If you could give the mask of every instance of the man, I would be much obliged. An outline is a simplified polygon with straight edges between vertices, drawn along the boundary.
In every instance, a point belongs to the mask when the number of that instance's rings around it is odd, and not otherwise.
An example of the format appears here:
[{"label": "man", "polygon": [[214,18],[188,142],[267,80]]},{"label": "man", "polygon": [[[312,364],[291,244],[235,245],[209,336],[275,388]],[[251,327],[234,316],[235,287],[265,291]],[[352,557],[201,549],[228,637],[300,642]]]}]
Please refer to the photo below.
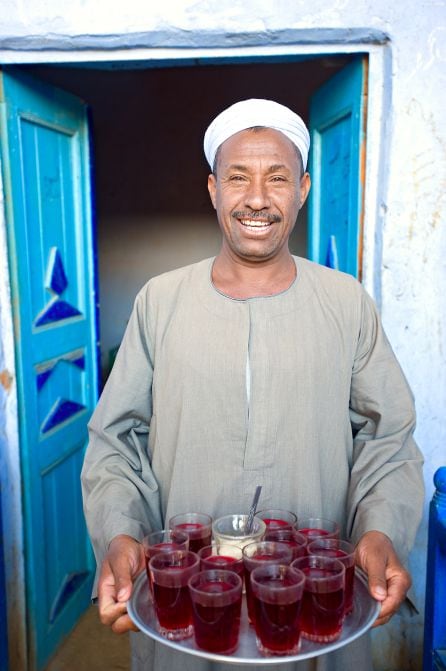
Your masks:
[{"label": "man", "polygon": [[[212,122],[205,135],[205,153],[212,170],[207,185],[222,233],[222,247],[217,257],[154,278],[139,293],[116,363],[90,424],[91,437],[83,472],[85,510],[100,570],[98,587],[100,619],[118,633],[132,628],[126,609],[134,578],[144,568],[140,539],[151,529],[162,528],[173,514],[197,510],[217,516],[248,510],[255,487],[262,484],[262,508],[279,507],[295,511],[299,516],[324,516],[339,521],[343,534],[357,544],[357,562],[368,574],[370,593],[382,603],[378,624],[387,622],[403,601],[411,580],[401,562],[412,542],[420,516],[423,493],[420,456],[412,437],[415,420],[411,393],[385,336],[373,303],[354,278],[290,255],[288,240],[311,184],[306,168],[310,136],[302,120],[293,111],[269,100],[247,100],[229,107]],[[134,669],[217,669],[220,665],[169,650],[138,633],[134,642]],[[300,670],[371,669],[366,637],[336,652],[294,665]]]}]

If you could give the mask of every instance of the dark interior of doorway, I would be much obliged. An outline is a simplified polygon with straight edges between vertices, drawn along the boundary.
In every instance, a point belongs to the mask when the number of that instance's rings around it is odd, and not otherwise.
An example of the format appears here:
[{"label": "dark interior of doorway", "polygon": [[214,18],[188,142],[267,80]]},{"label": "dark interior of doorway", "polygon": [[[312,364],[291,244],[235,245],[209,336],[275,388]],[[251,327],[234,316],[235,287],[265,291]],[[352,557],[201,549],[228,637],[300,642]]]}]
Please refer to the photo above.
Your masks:
[{"label": "dark interior of doorway", "polygon": [[[254,97],[270,98],[294,108],[308,124],[309,100],[318,87],[349,62],[349,55],[286,59],[209,63],[201,60],[198,64],[169,62],[154,67],[155,61],[144,65],[128,63],[91,64],[82,67],[65,64],[22,67],[31,75],[81,97],[90,106],[92,123],[92,143],[100,302],[101,357],[103,377],[107,375],[115,350],[121,339],[136,292],[153,275],[215,254],[219,246],[220,234],[206,189],[208,169],[202,150],[203,134],[210,120],[220,111],[237,100]],[[290,241],[291,252],[305,257],[307,246],[307,214],[304,207]]]}]

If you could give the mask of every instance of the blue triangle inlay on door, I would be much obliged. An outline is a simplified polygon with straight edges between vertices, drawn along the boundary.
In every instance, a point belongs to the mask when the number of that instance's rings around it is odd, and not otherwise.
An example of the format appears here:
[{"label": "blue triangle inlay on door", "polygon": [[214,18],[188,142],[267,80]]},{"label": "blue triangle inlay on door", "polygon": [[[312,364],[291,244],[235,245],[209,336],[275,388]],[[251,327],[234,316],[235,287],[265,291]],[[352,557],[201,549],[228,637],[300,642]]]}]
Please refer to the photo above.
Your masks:
[{"label": "blue triangle inlay on door", "polygon": [[51,247],[48,263],[46,284],[46,288],[58,295],[62,294],[68,286],[68,282],[60,253],[56,247]]},{"label": "blue triangle inlay on door", "polygon": [[37,390],[40,391],[60,363],[61,362],[67,362],[73,365],[80,370],[85,370],[86,361],[85,360],[85,355],[82,349],[78,349],[73,352],[68,353],[49,361],[43,363],[36,366],[36,376]]},{"label": "blue triangle inlay on door", "polygon": [[81,314],[79,310],[57,297],[49,303],[35,321],[35,326],[41,326],[52,322],[59,321],[70,317],[77,316]]},{"label": "blue triangle inlay on door", "polygon": [[76,316],[81,315],[80,311],[69,303],[61,299],[60,295],[65,291],[68,286],[68,282],[61,255],[57,247],[53,247],[50,249],[45,282],[45,288],[54,295],[42,311],[38,316],[35,322],[35,326],[41,326]]},{"label": "blue triangle inlay on door", "polygon": [[59,398],[42,425],[41,429],[42,433],[46,433],[79,412],[85,409],[85,406],[79,403],[65,399]]},{"label": "blue triangle inlay on door", "polygon": [[60,588],[52,605],[49,616],[49,621],[51,625],[55,620],[71,596],[75,594],[79,587],[90,575],[89,571],[83,571],[79,572],[76,572],[65,575]]}]

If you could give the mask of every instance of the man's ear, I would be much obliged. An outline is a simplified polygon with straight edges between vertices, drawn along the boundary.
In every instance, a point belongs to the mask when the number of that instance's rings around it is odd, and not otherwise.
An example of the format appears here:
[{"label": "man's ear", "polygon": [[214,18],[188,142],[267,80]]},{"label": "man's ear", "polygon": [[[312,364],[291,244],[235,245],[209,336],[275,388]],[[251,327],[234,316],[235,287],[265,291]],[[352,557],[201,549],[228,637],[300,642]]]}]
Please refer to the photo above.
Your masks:
[{"label": "man's ear", "polygon": [[208,189],[211,201],[214,208],[215,210],[216,208],[216,193],[217,187],[215,175],[211,173],[208,177]]},{"label": "man's ear", "polygon": [[300,208],[302,207],[306,200],[311,187],[311,179],[309,173],[305,172],[300,181]]}]

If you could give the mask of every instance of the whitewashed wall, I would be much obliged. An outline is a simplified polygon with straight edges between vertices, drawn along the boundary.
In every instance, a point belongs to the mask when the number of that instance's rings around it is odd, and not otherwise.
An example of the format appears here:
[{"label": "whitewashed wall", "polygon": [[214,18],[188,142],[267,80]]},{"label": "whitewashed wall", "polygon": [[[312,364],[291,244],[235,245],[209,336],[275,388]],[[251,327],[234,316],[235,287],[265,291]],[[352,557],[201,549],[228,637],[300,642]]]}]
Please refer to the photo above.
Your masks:
[{"label": "whitewashed wall", "polygon": [[25,647],[26,625],[26,613],[24,593],[20,586],[24,585],[23,544],[22,538],[21,487],[18,434],[17,397],[11,301],[8,277],[8,264],[2,180],[0,168],[0,485],[3,528],[4,562],[8,615],[8,637],[10,642],[9,659],[15,659],[18,669],[26,669],[26,651]]},{"label": "whitewashed wall", "polygon": [[[32,0],[2,0],[0,35],[0,61],[5,62],[48,62],[98,60],[186,56],[203,47],[221,55],[282,46],[303,53],[320,53],[322,44],[335,51],[348,44],[388,37],[381,83],[370,92],[385,99],[385,119],[371,119],[369,153],[376,152],[379,143],[379,171],[369,170],[366,186],[371,215],[365,222],[365,283],[381,306],[384,324],[416,396],[418,411],[417,437],[426,458],[425,474],[428,500],[432,493],[432,474],[445,461],[446,429],[446,341],[446,228],[445,224],[446,162],[446,116],[444,112],[444,92],[446,88],[446,14],[444,1],[334,0],[330,3],[323,0],[270,0],[235,2],[228,0],[167,2],[150,9],[146,0],[111,3],[107,0]],[[375,652],[377,669],[419,669],[422,640],[422,617],[411,620],[399,618],[379,634]],[[423,608],[426,525],[426,515],[410,562],[415,580],[415,600]],[[3,344],[10,339],[10,320],[1,320]],[[7,277],[0,278],[7,290]],[[5,405],[0,405],[0,422]]]}]

